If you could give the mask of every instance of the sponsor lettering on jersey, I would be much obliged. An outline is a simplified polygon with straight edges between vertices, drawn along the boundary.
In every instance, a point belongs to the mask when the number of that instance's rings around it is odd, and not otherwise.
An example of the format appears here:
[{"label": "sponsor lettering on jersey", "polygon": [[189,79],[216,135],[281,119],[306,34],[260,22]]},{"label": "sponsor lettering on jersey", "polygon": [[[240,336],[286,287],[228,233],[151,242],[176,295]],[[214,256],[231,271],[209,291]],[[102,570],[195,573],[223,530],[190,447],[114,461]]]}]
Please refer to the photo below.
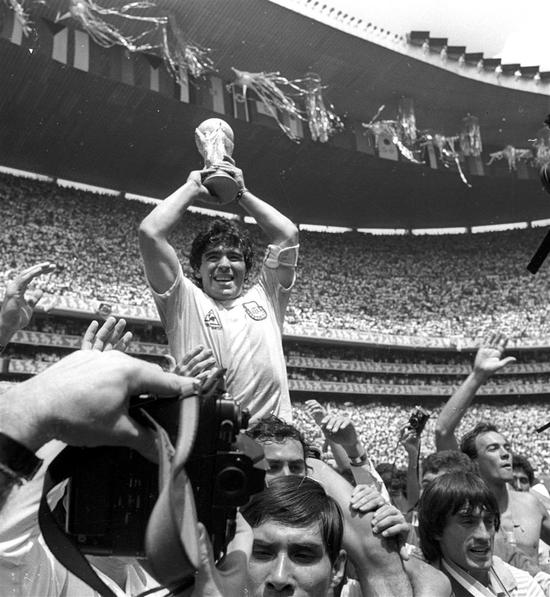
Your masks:
[{"label": "sponsor lettering on jersey", "polygon": [[255,301],[251,301],[243,303],[243,306],[247,315],[256,321],[260,321],[267,318],[267,314],[264,308]]},{"label": "sponsor lettering on jersey", "polygon": [[214,310],[212,308],[206,315],[204,319],[204,322],[206,326],[212,329],[221,329],[222,327],[221,323],[218,318]]}]

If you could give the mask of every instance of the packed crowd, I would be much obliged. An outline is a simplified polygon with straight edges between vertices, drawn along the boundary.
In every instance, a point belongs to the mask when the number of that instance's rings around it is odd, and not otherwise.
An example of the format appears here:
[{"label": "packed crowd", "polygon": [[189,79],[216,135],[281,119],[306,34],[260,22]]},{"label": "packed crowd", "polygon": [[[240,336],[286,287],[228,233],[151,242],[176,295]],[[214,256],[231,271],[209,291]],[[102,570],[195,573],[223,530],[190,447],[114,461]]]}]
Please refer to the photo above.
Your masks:
[{"label": "packed crowd", "polygon": [[[161,591],[183,597],[230,597],[299,594],[310,597],[457,595],[457,586],[477,588],[476,594],[541,597],[550,595],[550,575],[539,555],[539,538],[550,544],[550,508],[529,492],[534,480],[517,480],[512,457],[524,451],[543,475],[548,445],[542,434],[533,442],[535,426],[544,422],[545,405],[534,400],[522,406],[499,397],[498,406],[473,401],[481,388],[517,360],[505,353],[508,336],[517,332],[515,318],[487,335],[482,321],[474,321],[484,338],[476,352],[470,373],[444,405],[426,401],[431,413],[399,401],[291,404],[281,334],[288,289],[293,283],[298,253],[298,230],[291,221],[246,188],[242,171],[228,161],[216,165],[233,179],[236,200],[259,223],[268,243],[258,283],[244,283],[253,266],[248,237],[227,220],[216,220],[194,237],[189,252],[196,284],[183,275],[172,232],[193,202],[212,196],[206,172],[192,172],[184,185],[145,216],[139,225],[139,252],[167,336],[172,359],[169,371],[125,354],[133,338],[124,321],[109,316],[102,325],[94,320],[85,331],[78,349],[0,396],[0,585],[3,592],[28,596],[74,597],[77,574],[88,586],[82,596],[123,596]],[[51,482],[41,458],[50,463],[63,446],[58,443],[80,446],[125,446],[160,464],[162,491],[148,521],[146,569],[135,557],[98,558],[86,548],[86,533],[78,533],[80,550],[89,556],[87,564],[75,553],[78,567],[49,553],[37,517],[42,486]],[[62,263],[42,262],[6,276],[6,292],[0,308],[0,352],[29,323],[37,302],[61,280],[68,292],[114,302],[107,288],[110,270],[123,255],[132,262],[130,226],[122,226],[125,244],[119,246],[107,226],[90,227],[89,213],[98,219],[108,206],[104,197],[91,207],[73,200],[67,201],[80,223],[75,240],[56,229],[65,198],[51,186],[54,207],[39,223],[38,197],[13,202],[19,206],[34,201],[33,216],[22,208],[9,229],[8,258],[10,267],[21,270],[14,229],[29,229],[40,244],[47,233],[61,247]],[[238,420],[238,413],[221,415],[220,400],[228,396],[251,413],[247,437],[221,449],[220,440],[233,442],[228,419]],[[306,263],[316,252],[305,237],[305,275],[316,287],[299,289],[322,315],[323,266],[313,272]],[[164,403],[181,423],[160,419],[166,434],[136,407],[150,404],[153,419],[161,397],[179,397]],[[92,476],[94,493],[109,495],[127,471],[122,465],[109,483]],[[131,293],[123,288],[139,270],[128,265],[129,278],[113,277],[120,298],[139,301],[137,285]],[[423,300],[407,313],[430,312],[437,297],[424,279]],[[86,260],[76,264],[74,257],[86,245],[95,258],[89,269],[99,275],[86,287]],[[122,504],[140,503],[148,491],[138,482],[136,503],[129,489],[135,483],[121,481]],[[426,246],[407,239],[403,261],[414,275],[410,254],[417,259]],[[230,519],[238,529],[220,575],[211,550],[222,554],[232,538]],[[347,289],[337,251],[325,246],[341,279],[338,297]],[[406,332],[377,309],[386,331]],[[229,506],[219,498],[245,492],[243,501]],[[107,210],[114,222],[122,216],[121,202]],[[426,451],[440,464],[417,466]],[[32,349],[14,345],[4,354],[16,356]],[[342,372],[351,379],[376,379],[367,373]],[[449,333],[427,321],[427,333]],[[389,308],[398,311],[398,301],[382,295]],[[373,269],[381,275],[385,250]],[[392,484],[393,469],[399,470],[399,489]],[[71,471],[71,491],[78,485],[76,471]],[[329,464],[322,459],[328,445],[332,454]],[[359,310],[368,327],[370,310]],[[335,325],[346,325],[335,308]],[[406,299],[416,302],[414,283]],[[169,445],[175,431],[179,436],[174,450]],[[239,565],[227,568],[233,555],[239,558]],[[102,498],[100,524],[107,522]],[[123,506],[121,516],[129,522],[131,513]],[[467,293],[479,309],[480,296]],[[141,543],[144,529],[141,524],[136,536]],[[346,557],[354,570],[346,576]],[[267,467],[255,466],[262,454]],[[116,526],[116,534],[125,531],[126,523]],[[313,371],[318,377],[340,374]],[[348,285],[358,272],[350,268]],[[69,541],[61,549],[79,549]],[[311,375],[305,366],[297,374]],[[392,282],[375,288],[392,289]],[[343,302],[348,314],[353,304]],[[389,471],[389,482],[379,477]],[[177,549],[169,548],[170,535]]]},{"label": "packed crowd", "polygon": [[[480,336],[490,329],[499,329],[512,338],[547,337],[550,333],[549,308],[545,291],[548,281],[547,268],[543,268],[535,278],[524,267],[544,234],[542,229],[450,237],[377,237],[356,233],[334,234],[303,232],[301,236],[300,269],[286,318],[287,324],[429,337]],[[55,184],[0,175],[0,216],[4,224],[4,241],[0,247],[0,262],[3,271],[12,271],[38,261],[47,253],[58,266],[45,290],[53,296],[61,295],[134,305],[151,305],[151,298],[145,287],[137,243],[137,227],[151,207],[140,202],[59,187]],[[189,213],[186,220],[187,226],[176,230],[173,239],[186,272],[185,248],[205,216]],[[261,246],[258,235],[252,229],[255,242]]]},{"label": "packed crowd", "polygon": [[[548,456],[550,448],[550,431],[536,433],[535,429],[546,423],[549,418],[547,401],[543,399],[524,402],[508,399],[499,399],[498,403],[494,401],[477,401],[467,412],[458,430],[458,434],[472,427],[480,420],[490,420],[506,433],[517,453],[527,455],[539,475],[550,476],[550,464]],[[407,454],[399,442],[401,429],[406,425],[413,408],[410,402],[390,400],[370,402],[366,404],[347,402],[344,406],[341,402],[329,401],[322,404],[329,412],[346,416],[352,420],[370,457],[375,464],[387,462],[394,463],[398,467],[405,467],[407,463]],[[324,437],[320,429],[308,414],[304,403],[293,402],[296,424],[303,430],[309,441],[321,448],[324,444]],[[442,407],[440,403],[427,408],[431,416],[422,437],[422,455],[434,452],[434,430],[436,421]]]}]

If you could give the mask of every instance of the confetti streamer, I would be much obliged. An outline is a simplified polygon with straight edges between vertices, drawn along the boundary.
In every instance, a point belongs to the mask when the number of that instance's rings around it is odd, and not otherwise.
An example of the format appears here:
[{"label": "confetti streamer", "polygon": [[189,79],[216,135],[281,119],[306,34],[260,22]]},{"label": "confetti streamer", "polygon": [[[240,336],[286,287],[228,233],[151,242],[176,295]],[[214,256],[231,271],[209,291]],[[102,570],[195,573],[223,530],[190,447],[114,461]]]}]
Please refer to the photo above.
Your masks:
[{"label": "confetti streamer", "polygon": [[[72,17],[77,21],[97,44],[103,47],[122,46],[131,52],[149,52],[160,54],[172,76],[180,83],[182,83],[181,70],[188,72],[197,79],[208,72],[214,71],[213,63],[209,55],[210,50],[187,41],[173,16],[159,15],[135,14],[136,11],[155,9],[157,5],[151,0],[141,0],[128,3],[116,8],[105,8],[93,0],[70,0],[69,11],[57,17],[56,22]],[[128,21],[143,23],[144,27],[140,33],[128,34],[112,23],[113,17]]]},{"label": "confetti streamer", "polygon": [[439,151],[441,160],[444,166],[448,168],[454,163],[457,169],[462,182],[470,188],[472,186],[468,181],[461,167],[458,153],[455,148],[455,142],[459,139],[459,135],[450,137],[438,134],[433,135],[433,144]]},{"label": "confetti streamer", "polygon": [[533,152],[529,149],[516,149],[513,145],[508,145],[502,150],[488,154],[490,158],[486,165],[491,165],[494,161],[506,158],[508,165],[509,171],[516,170],[518,160],[529,160],[533,159]]},{"label": "confetti streamer", "polygon": [[279,72],[265,72],[253,73],[232,68],[235,74],[235,80],[227,86],[230,91],[235,92],[235,87],[240,86],[242,90],[242,97],[245,101],[248,91],[251,90],[256,94],[284,132],[292,141],[299,142],[300,140],[292,131],[288,126],[283,123],[279,115],[279,112],[293,118],[304,120],[304,116],[296,103],[289,93],[285,93],[281,87],[290,87],[291,81],[282,76]]},{"label": "confetti streamer", "polygon": [[[319,75],[310,73],[301,79],[289,80],[278,72],[263,72],[253,73],[232,68],[235,74],[235,80],[226,87],[235,94],[236,86],[240,86],[242,90],[242,101],[246,100],[248,91],[252,90],[258,97],[286,135],[293,141],[297,142],[301,140],[282,120],[280,115],[284,114],[290,118],[297,119],[308,123],[312,139],[326,142],[330,135],[343,128],[343,124],[339,117],[330,109],[325,106],[322,96],[322,87]],[[301,108],[296,100],[304,98],[305,108]]]},{"label": "confetti streamer", "polygon": [[464,156],[472,156],[477,157],[481,155],[482,149],[482,143],[479,123],[479,119],[475,116],[468,114],[462,121],[462,128],[459,137],[461,151]]},{"label": "confetti streamer", "polygon": [[[362,126],[373,133],[377,137],[382,134],[390,136],[393,142],[397,147],[400,152],[407,160],[417,164],[424,164],[424,162],[418,160],[415,156],[413,151],[403,142],[404,134],[404,130],[402,124],[395,120],[386,120],[376,121],[376,119],[382,112],[385,106],[383,104],[378,110],[376,114],[369,123],[362,123]],[[416,126],[415,128],[415,137],[416,135]]]},{"label": "confetti streamer", "polygon": [[25,9],[22,2],[18,0],[5,0],[5,4],[11,9],[12,9],[15,15],[21,26],[24,35],[28,37],[30,35],[32,28],[30,18]]},{"label": "confetti streamer", "polygon": [[312,73],[308,73],[305,79],[292,82],[293,84],[302,83],[305,85],[305,100],[306,118],[308,122],[311,136],[314,141],[327,142],[330,136],[337,132],[342,130],[344,126],[341,120],[332,109],[327,109],[323,100],[322,91],[323,87],[319,75]]}]

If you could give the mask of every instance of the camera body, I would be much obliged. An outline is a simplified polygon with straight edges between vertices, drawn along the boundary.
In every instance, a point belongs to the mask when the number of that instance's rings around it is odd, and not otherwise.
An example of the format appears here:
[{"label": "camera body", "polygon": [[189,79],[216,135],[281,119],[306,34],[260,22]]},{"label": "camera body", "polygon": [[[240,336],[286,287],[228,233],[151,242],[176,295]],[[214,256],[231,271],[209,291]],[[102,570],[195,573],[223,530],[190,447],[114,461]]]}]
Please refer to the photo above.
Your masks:
[{"label": "camera body", "polygon": [[431,415],[427,410],[420,406],[416,406],[410,416],[408,423],[408,427],[416,432],[416,436],[420,437],[424,429],[427,422]]},{"label": "camera body", "polygon": [[[142,558],[146,557],[144,535],[150,515],[159,496],[158,466],[150,462],[129,448],[102,447],[98,448],[82,448],[78,466],[69,479],[66,502],[65,531],[76,543],[82,553],[105,556],[110,555]],[[198,517],[209,533],[216,553],[222,553],[233,534],[236,508],[247,502],[251,494],[263,489],[265,472],[253,465],[263,458],[263,452],[257,444],[251,446],[242,441],[240,431],[247,428],[249,417],[225,392],[222,375],[201,391],[198,427],[192,452],[185,466],[193,487]],[[163,398],[131,399],[130,413],[143,424],[152,425],[140,411],[142,409],[165,429],[172,442],[176,443],[179,414],[179,397]]]}]

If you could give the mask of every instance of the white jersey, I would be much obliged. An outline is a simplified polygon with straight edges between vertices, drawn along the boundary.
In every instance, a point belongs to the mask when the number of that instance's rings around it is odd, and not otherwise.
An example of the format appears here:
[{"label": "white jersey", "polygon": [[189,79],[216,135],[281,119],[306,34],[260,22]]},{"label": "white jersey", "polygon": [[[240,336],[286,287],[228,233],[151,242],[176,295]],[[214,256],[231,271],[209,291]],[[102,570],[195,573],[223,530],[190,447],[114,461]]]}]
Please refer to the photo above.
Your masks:
[{"label": "white jersey", "polygon": [[218,365],[227,369],[226,379],[228,393],[241,407],[249,409],[253,421],[270,414],[274,414],[288,422],[292,420],[286,368],[281,339],[283,322],[291,288],[284,288],[280,285],[276,269],[263,267],[259,281],[243,295],[233,300],[215,301],[184,276],[180,265],[174,284],[165,293],[159,294],[151,290],[162,322],[167,335],[172,355],[178,363],[187,352],[199,345],[203,345],[211,349]]}]

